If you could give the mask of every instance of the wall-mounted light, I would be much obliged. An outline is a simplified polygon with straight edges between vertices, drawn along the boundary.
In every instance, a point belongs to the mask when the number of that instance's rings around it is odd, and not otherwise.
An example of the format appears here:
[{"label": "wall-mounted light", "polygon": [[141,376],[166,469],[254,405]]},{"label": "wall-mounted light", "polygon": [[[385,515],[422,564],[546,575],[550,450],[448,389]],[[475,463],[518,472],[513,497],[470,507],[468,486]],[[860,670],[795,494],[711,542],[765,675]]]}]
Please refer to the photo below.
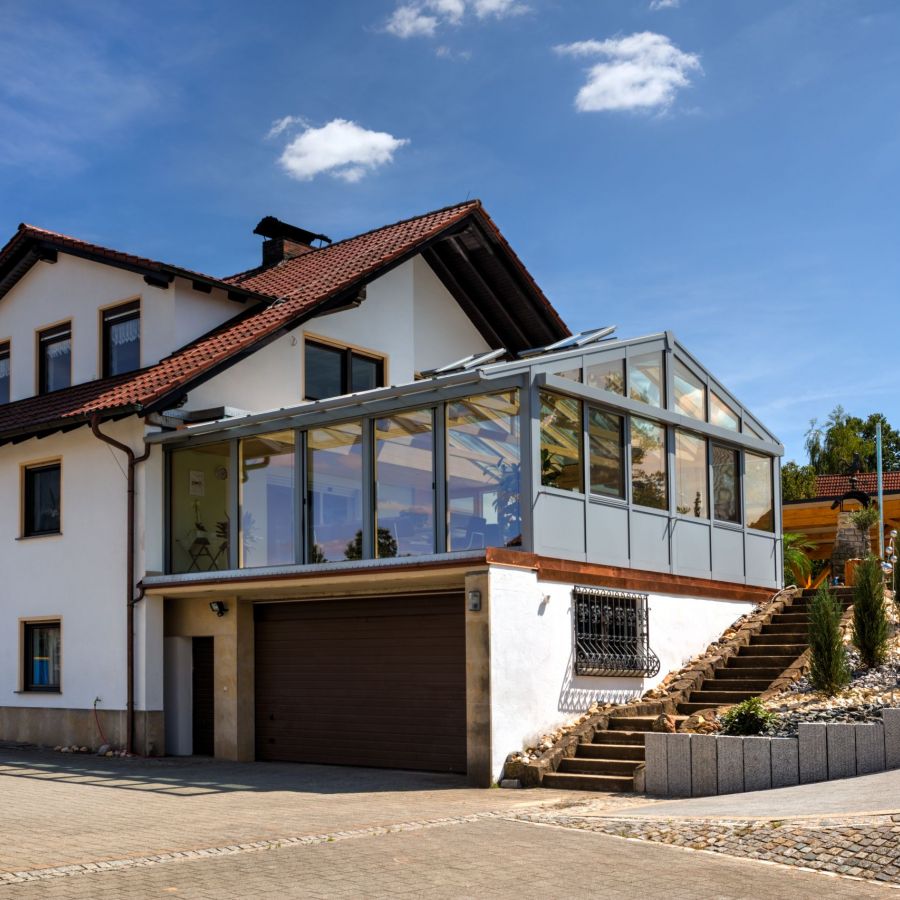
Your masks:
[{"label": "wall-mounted light", "polygon": [[480,590],[471,590],[467,592],[467,597],[468,611],[475,612],[480,612],[482,608],[482,596]]},{"label": "wall-mounted light", "polygon": [[224,601],[219,600],[215,600],[209,603],[209,608],[219,617],[223,617],[227,613],[228,609]]}]

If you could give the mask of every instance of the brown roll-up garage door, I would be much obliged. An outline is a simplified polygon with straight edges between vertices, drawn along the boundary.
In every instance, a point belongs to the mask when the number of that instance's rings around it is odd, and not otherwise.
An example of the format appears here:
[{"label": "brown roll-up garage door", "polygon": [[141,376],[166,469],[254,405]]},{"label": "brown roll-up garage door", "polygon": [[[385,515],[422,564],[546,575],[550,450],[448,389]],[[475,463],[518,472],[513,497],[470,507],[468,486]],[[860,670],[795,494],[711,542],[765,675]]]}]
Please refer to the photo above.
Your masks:
[{"label": "brown roll-up garage door", "polygon": [[301,602],[257,605],[255,612],[256,755],[258,759],[459,772],[466,771],[465,616],[462,594]]}]

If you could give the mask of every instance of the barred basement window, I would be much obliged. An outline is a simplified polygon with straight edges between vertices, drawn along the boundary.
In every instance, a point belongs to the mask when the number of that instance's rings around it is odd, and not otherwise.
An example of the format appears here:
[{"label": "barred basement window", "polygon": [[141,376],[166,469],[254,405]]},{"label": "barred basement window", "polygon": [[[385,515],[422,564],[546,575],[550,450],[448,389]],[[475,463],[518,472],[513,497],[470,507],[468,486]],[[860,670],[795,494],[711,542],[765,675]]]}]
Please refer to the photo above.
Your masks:
[{"label": "barred basement window", "polygon": [[575,645],[575,674],[582,675],[651,677],[657,674],[660,668],[660,661],[649,645],[648,606],[648,594],[621,590],[577,586],[573,589]]}]

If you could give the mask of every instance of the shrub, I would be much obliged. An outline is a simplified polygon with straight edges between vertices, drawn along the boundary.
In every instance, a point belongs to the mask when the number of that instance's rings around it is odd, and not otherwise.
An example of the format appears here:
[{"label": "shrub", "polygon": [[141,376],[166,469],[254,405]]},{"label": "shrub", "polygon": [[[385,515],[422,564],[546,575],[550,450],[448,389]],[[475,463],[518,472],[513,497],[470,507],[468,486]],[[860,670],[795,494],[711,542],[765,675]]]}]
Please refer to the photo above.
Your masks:
[{"label": "shrub", "polygon": [[721,717],[723,734],[744,736],[764,734],[776,725],[779,717],[774,713],[766,710],[758,696],[745,700],[726,711]]},{"label": "shrub", "polygon": [[866,542],[866,547],[870,549],[870,533],[872,528],[880,522],[880,513],[878,505],[873,503],[867,507],[856,510],[850,514],[850,518],[854,526],[860,531]]},{"label": "shrub", "polygon": [[782,539],[783,543],[784,577],[785,585],[793,584],[802,587],[806,585],[812,570],[812,562],[806,553],[815,548],[815,544],[808,539],[806,535],[792,532],[785,532]]},{"label": "shrub", "polygon": [[889,623],[885,606],[883,573],[880,560],[870,555],[857,568],[855,574],[852,639],[864,665],[869,668],[881,665],[885,660],[887,655],[889,632]]},{"label": "shrub", "polygon": [[851,677],[841,633],[840,624],[842,612],[841,605],[826,585],[822,585],[818,590],[811,602],[809,620],[809,642],[811,653],[809,678],[814,689],[832,696],[850,681]]}]

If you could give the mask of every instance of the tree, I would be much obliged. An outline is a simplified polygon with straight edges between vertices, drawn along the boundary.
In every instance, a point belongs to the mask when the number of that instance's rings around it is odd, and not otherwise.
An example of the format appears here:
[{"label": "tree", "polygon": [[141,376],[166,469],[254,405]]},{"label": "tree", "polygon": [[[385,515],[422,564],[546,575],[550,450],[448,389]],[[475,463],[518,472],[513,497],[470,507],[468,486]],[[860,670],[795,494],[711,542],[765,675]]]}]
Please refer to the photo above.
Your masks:
[{"label": "tree", "polygon": [[879,666],[885,661],[887,654],[889,631],[889,624],[885,607],[883,574],[880,559],[870,555],[855,570],[852,641],[860,654],[863,664],[868,668]]},{"label": "tree", "polygon": [[783,543],[783,551],[785,584],[792,584],[803,587],[806,583],[812,570],[812,562],[807,554],[817,546],[803,534],[785,532],[782,539]]},{"label": "tree", "polygon": [[825,584],[818,589],[810,605],[809,621],[810,668],[809,679],[814,689],[831,697],[850,681],[851,676],[843,643],[840,626],[842,611],[838,600]]},{"label": "tree", "polygon": [[894,430],[882,413],[870,413],[866,419],[848,415],[843,407],[838,404],[830,413],[824,426],[820,427],[816,419],[811,419],[805,442],[810,465],[816,474],[843,474],[853,462],[854,457],[858,455],[864,470],[875,471],[877,463],[876,442],[875,438],[877,423],[882,422],[883,468],[888,471],[900,469],[900,432]]},{"label": "tree", "polygon": [[789,461],[781,467],[782,489],[782,497],[783,501],[813,499],[816,495],[816,472],[812,465],[799,466],[795,461]]},{"label": "tree", "polygon": [[880,523],[880,513],[878,505],[873,502],[869,506],[853,511],[850,515],[850,519],[852,523],[860,532],[865,541],[867,554],[870,551],[871,529]]}]

